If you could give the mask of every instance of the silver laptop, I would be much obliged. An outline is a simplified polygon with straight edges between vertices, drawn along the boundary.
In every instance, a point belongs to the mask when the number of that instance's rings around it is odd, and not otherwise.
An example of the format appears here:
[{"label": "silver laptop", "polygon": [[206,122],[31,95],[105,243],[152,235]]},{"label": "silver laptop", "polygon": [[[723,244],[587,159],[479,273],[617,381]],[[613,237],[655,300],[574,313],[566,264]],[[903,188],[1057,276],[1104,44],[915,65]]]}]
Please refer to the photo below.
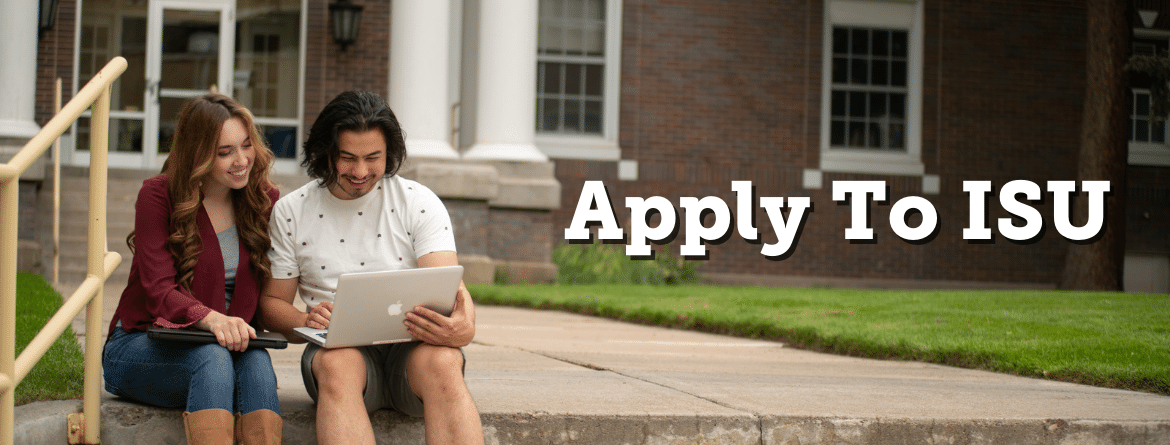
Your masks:
[{"label": "silver laptop", "polygon": [[295,329],[296,333],[317,345],[328,348],[396,343],[415,340],[408,332],[404,323],[405,314],[417,306],[423,306],[444,315],[450,315],[454,306],[456,294],[463,272],[463,266],[446,266],[340,275],[328,330],[301,327]]}]

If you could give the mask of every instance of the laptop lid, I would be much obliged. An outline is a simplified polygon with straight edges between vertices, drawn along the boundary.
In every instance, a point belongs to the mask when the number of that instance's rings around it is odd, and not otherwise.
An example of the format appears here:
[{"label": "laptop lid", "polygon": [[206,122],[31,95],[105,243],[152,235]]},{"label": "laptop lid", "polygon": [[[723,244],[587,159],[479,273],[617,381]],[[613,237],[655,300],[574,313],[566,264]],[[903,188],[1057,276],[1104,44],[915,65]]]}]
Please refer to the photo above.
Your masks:
[{"label": "laptop lid", "polygon": [[395,343],[415,340],[408,332],[404,323],[406,313],[417,306],[423,306],[444,315],[450,315],[463,273],[463,266],[435,267],[346,274],[340,275],[327,334],[324,330],[297,327],[296,332],[311,341],[327,348]]},{"label": "laptop lid", "polygon": [[[218,343],[216,336],[212,332],[194,329],[172,329],[156,327],[151,327],[148,331],[148,338],[167,341],[178,341],[200,343]],[[249,340],[248,349],[259,348],[266,348],[283,349],[287,347],[287,339],[281,334],[274,332],[257,332],[257,338]]]}]

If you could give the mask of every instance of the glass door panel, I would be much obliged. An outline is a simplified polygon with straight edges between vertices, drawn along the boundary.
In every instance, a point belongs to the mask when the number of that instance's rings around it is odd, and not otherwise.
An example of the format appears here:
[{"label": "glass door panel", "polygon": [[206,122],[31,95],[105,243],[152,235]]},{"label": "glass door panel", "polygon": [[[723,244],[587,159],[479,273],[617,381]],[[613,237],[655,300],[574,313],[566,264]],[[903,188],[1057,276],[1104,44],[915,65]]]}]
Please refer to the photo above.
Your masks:
[{"label": "glass door panel", "polygon": [[158,108],[158,154],[169,153],[170,141],[175,129],[178,114],[183,104],[189,99],[206,93],[213,88],[218,89],[221,11],[197,11],[170,9],[163,9],[159,89]]},{"label": "glass door panel", "polygon": [[220,11],[198,11],[163,9],[163,18],[161,56],[161,89],[171,95],[180,94],[184,91],[204,93],[213,85],[217,84],[220,16]]},{"label": "glass door panel", "polygon": [[145,88],[146,120],[144,124],[144,162],[148,166],[160,166],[169,150],[179,111],[187,100],[214,90],[231,94],[232,49],[234,41],[233,1],[221,0],[197,2],[178,0],[159,0],[150,2]]},{"label": "glass door panel", "polygon": [[[79,49],[78,82],[76,88],[80,88],[115,56],[123,56],[128,62],[127,70],[112,84],[108,147],[110,151],[109,164],[114,167],[139,167],[142,163],[142,130],[145,118],[144,104],[147,12],[145,4],[138,5],[127,3],[96,0],[83,3]],[[66,144],[73,149],[68,156],[68,162],[77,165],[87,165],[91,131],[89,117],[92,113],[87,110],[78,121],[72,144]]]},{"label": "glass door panel", "polygon": [[[159,102],[158,152],[161,154],[165,153],[169,153],[171,143],[176,126],[179,113],[188,99],[184,97],[160,97]],[[206,93],[204,91],[199,94]]]}]

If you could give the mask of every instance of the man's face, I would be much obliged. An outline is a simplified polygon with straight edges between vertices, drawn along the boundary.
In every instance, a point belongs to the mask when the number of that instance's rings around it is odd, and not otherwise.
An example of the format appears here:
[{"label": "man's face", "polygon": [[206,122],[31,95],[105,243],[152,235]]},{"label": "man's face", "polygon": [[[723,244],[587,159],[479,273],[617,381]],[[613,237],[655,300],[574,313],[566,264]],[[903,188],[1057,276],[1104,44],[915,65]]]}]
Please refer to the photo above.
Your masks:
[{"label": "man's face", "polygon": [[358,198],[370,192],[381,177],[386,173],[386,142],[380,129],[374,129],[362,132],[350,131],[342,131],[338,136],[340,156],[336,164],[338,175],[338,180],[328,188],[337,198],[346,200]]}]

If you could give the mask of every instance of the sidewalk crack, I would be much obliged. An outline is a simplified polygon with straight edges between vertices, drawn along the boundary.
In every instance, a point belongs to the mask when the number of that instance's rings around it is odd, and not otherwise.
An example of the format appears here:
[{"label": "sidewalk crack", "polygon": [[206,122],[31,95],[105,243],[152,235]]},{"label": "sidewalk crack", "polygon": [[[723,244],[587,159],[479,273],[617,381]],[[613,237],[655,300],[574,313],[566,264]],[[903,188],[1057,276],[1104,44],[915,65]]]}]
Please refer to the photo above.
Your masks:
[{"label": "sidewalk crack", "polygon": [[[749,413],[759,418],[759,414],[710,398],[706,397],[661,383],[649,380],[621,372],[613,369],[559,356],[539,351],[529,350],[521,347],[503,346],[534,354],[565,363],[596,371],[604,371],[671,390],[733,410]],[[476,341],[475,343],[487,346],[502,347],[498,345]]]},{"label": "sidewalk crack", "polygon": [[762,414],[731,405],[720,401],[661,383],[645,379],[609,368],[566,358],[539,351],[529,350],[524,348],[512,346],[501,346],[479,341],[472,342],[485,346],[509,348],[545,357],[554,360],[592,370],[608,372],[624,377],[660,387],[692,397],[721,407],[751,415],[756,421],[756,426],[759,437],[759,443],[763,445],[764,435],[764,418]]}]

